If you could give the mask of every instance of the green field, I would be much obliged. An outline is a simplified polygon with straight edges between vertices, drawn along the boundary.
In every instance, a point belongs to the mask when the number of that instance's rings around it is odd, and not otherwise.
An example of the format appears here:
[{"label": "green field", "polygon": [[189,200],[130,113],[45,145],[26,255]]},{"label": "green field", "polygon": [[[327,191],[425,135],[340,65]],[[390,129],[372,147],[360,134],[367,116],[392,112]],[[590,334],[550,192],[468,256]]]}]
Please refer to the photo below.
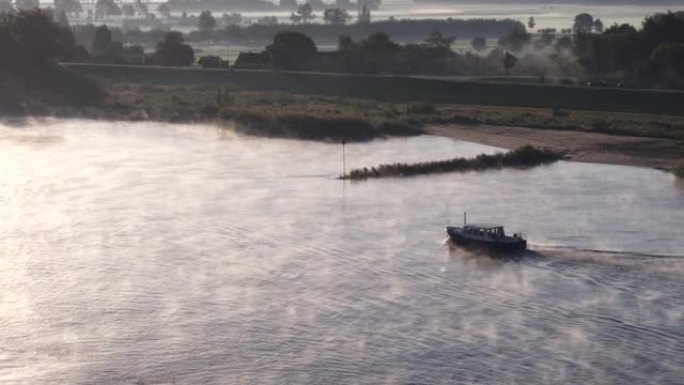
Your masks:
[{"label": "green field", "polygon": [[157,85],[228,86],[238,89],[256,91],[276,91],[307,95],[331,96],[403,103],[416,101],[440,104],[521,107],[540,108],[558,108],[572,110],[625,112],[678,115],[684,114],[684,92],[649,90],[631,90],[569,86],[464,81],[386,76],[374,76],[339,74],[322,74],[256,71],[212,70],[197,68],[181,68],[72,64],[66,66],[80,73],[117,82]]}]

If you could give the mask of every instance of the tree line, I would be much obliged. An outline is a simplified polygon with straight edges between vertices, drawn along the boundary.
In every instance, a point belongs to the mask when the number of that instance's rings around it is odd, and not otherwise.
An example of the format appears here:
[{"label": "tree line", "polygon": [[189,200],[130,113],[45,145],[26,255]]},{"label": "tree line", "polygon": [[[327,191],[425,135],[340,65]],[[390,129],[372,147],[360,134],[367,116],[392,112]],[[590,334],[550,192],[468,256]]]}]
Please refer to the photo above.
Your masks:
[{"label": "tree line", "polygon": [[626,24],[611,26],[599,34],[580,31],[574,35],[573,49],[578,62],[587,72],[599,76],[614,76],[625,79],[635,79],[661,86],[677,88],[684,88],[684,12],[670,12],[646,17],[640,30]]},{"label": "tree line", "polygon": [[[35,8],[30,10],[0,14],[0,97],[0,112],[16,112],[22,110],[21,101],[50,97],[61,102],[75,102],[81,104],[93,103],[100,99],[103,95],[98,85],[94,82],[65,70],[58,65],[59,61],[76,59],[85,60],[89,57],[87,50],[77,45],[64,17],[55,19],[52,13]],[[31,98],[26,97],[33,94]]]},{"label": "tree line", "polygon": [[[570,31],[539,30],[533,35],[527,30],[534,27],[532,17],[527,27],[519,22],[507,23],[508,29],[494,43],[483,36],[466,37],[470,42],[470,49],[458,53],[453,50],[455,40],[461,36],[445,33],[439,28],[431,29],[420,42],[400,44],[386,31],[369,33],[361,37],[345,33],[338,35],[336,51],[320,52],[311,37],[294,26],[271,34],[271,42],[261,53],[244,56],[246,63],[238,61],[237,67],[334,72],[445,75],[533,75],[541,81],[549,74],[568,77],[579,74],[588,78],[619,79],[622,83],[637,82],[643,85],[684,88],[684,12],[669,12],[646,17],[640,30],[625,24],[603,28],[603,23],[587,14],[578,14]],[[199,30],[185,35],[179,32],[151,31],[146,34],[154,41],[152,50],[145,50],[142,45],[126,44],[127,34],[116,28],[89,25],[70,27],[64,13],[35,10],[0,14],[0,50],[5,58],[0,64],[4,71],[25,72],[48,67],[59,61],[92,62],[121,64],[187,66],[197,62],[204,67],[227,67],[229,63],[215,56],[196,58],[192,45],[194,33],[216,33],[211,15],[207,12],[204,26]],[[452,25],[450,21],[431,21],[443,26]],[[417,22],[422,28],[436,24]],[[394,24],[387,22],[372,25],[380,27]],[[309,24],[308,28],[323,28]]]}]

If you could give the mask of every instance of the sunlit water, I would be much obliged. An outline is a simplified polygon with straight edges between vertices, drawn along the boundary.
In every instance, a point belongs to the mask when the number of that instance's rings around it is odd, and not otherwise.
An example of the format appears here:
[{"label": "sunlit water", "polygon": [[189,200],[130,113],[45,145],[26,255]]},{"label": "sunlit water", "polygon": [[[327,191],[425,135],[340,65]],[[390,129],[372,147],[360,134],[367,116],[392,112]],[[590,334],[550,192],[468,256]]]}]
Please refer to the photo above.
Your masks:
[{"label": "sunlit water", "polygon": [[[242,137],[208,126],[54,121],[18,126],[0,125],[0,331],[0,383],[7,384],[556,384],[681,384],[684,372],[684,186],[667,173],[647,169],[563,162],[526,171],[507,170],[345,183],[334,178],[342,172],[341,145]],[[497,149],[443,138],[420,137],[346,145],[347,167],[472,155]],[[527,231],[533,250],[506,261],[446,247],[443,225],[460,222],[465,208],[473,221],[502,222],[512,231]]]}]

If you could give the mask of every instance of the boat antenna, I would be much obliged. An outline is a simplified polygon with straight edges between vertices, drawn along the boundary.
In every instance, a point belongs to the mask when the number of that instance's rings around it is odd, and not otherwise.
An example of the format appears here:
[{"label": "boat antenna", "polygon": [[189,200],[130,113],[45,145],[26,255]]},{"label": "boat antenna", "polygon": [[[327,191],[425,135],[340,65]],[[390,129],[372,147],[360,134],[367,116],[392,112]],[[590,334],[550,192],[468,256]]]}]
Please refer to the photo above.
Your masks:
[{"label": "boat antenna", "polygon": [[343,167],[343,175],[342,173],[343,180],[346,176],[346,157],[345,150],[346,140],[344,139],[342,139],[342,149]]},{"label": "boat antenna", "polygon": [[467,220],[467,214],[465,210],[464,212],[464,227],[466,226]]}]

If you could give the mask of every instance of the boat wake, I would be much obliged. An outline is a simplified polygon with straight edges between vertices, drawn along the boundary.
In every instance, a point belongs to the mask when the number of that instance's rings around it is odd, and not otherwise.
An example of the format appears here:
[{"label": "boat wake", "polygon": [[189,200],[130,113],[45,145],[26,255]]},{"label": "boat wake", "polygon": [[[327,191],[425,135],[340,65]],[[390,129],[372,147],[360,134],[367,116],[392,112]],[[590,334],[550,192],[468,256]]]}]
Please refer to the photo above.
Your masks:
[{"label": "boat wake", "polygon": [[464,246],[458,245],[448,237],[443,240],[442,244],[448,248],[448,258],[481,259],[487,259],[511,262],[538,262],[559,263],[596,264],[640,268],[652,271],[660,271],[684,274],[684,256],[680,255],[651,254],[645,253],[561,246],[530,244],[528,249],[511,253],[497,253],[482,247]]},{"label": "boat wake", "polygon": [[589,248],[584,248],[568,246],[542,245],[543,244],[533,244],[531,245],[534,249],[551,253],[558,251],[563,252],[567,252],[569,251],[581,253],[591,253],[601,255],[615,256],[639,258],[675,259],[679,258],[684,260],[684,255],[664,254],[659,254],[638,252]]}]

